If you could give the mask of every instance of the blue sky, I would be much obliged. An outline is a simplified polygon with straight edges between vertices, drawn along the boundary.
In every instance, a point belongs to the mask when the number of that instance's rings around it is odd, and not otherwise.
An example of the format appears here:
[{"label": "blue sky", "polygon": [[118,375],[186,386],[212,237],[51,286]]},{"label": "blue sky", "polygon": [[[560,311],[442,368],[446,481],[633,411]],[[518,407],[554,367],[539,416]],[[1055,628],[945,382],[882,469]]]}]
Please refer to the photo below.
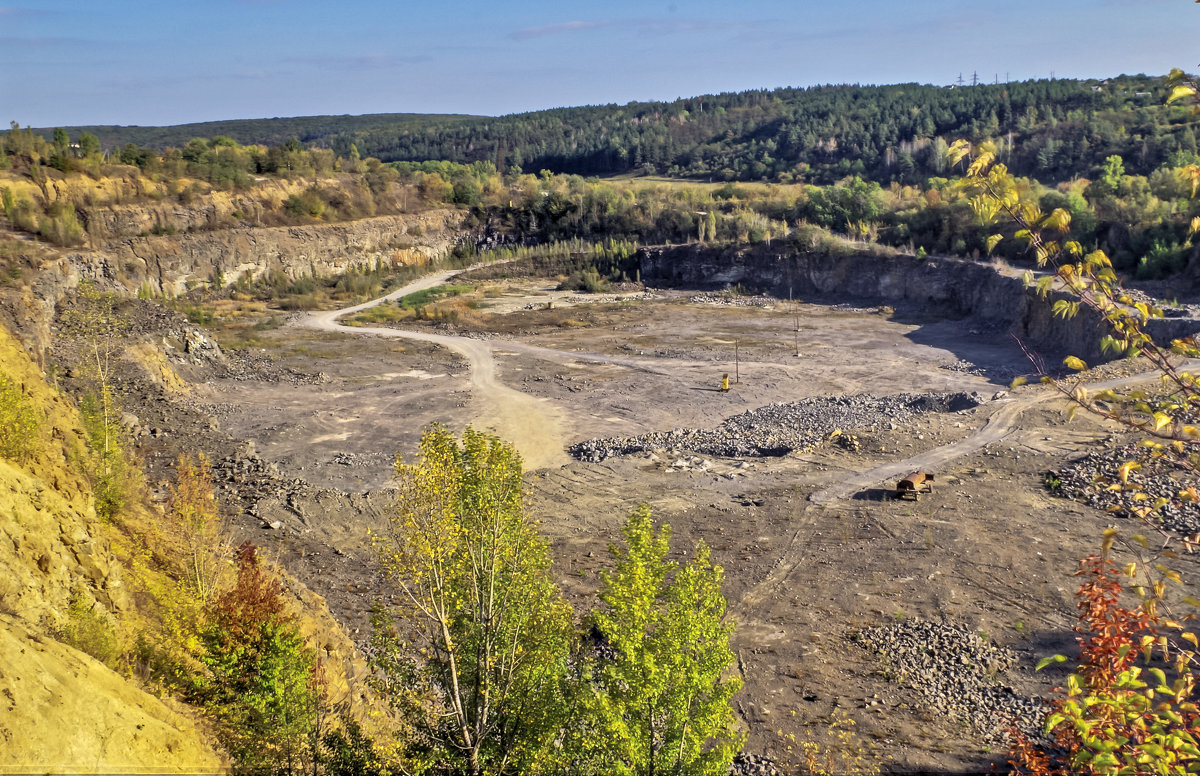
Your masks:
[{"label": "blue sky", "polygon": [[22,4],[0,5],[0,120],[41,127],[89,124],[167,124],[236,118],[393,112],[502,114],[559,106],[675,98],[713,92],[832,83],[948,83],[977,71],[981,80],[1103,76],[1141,72],[1163,74],[1173,67],[1195,70],[1200,59],[1200,7],[1187,0],[1009,0],[1005,3],[950,0],[923,2],[760,0],[633,2],[410,0],[157,0],[15,0]]}]

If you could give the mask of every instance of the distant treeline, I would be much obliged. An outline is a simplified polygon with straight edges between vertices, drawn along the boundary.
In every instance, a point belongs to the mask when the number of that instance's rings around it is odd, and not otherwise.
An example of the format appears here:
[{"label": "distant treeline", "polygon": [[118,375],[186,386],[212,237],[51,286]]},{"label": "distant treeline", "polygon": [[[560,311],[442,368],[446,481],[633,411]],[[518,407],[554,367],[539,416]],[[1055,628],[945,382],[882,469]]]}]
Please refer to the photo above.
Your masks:
[{"label": "distant treeline", "polygon": [[[159,151],[172,147],[181,148],[192,139],[225,137],[244,145],[280,145],[291,139],[306,145],[328,147],[331,136],[385,129],[390,130],[474,118],[469,116],[432,114],[384,113],[377,114],[229,120],[202,122],[168,126],[100,125],[65,127],[72,137],[85,133],[95,136],[106,151],[131,144]],[[33,130],[48,141],[53,137],[53,127]]]},{"label": "distant treeline", "polygon": [[584,175],[651,174],[709,180],[832,183],[852,175],[883,183],[921,184],[929,177],[946,175],[945,142],[958,138],[998,141],[1003,159],[1015,173],[1051,183],[1094,175],[1109,155],[1121,155],[1130,174],[1146,175],[1182,154],[1196,153],[1196,136],[1187,110],[1165,106],[1165,79],[1145,76],[1122,76],[1102,81],[1044,80],[951,88],[913,84],[882,86],[829,86],[748,91],[657,102],[556,109],[494,118],[405,114],[235,121],[162,128],[124,127],[72,128],[72,134],[86,129],[108,148],[129,143],[156,148],[184,146],[192,137],[222,135],[244,144],[278,144],[290,139],[349,157],[352,145],[363,155],[390,161],[493,162],[501,173],[512,168]]}]

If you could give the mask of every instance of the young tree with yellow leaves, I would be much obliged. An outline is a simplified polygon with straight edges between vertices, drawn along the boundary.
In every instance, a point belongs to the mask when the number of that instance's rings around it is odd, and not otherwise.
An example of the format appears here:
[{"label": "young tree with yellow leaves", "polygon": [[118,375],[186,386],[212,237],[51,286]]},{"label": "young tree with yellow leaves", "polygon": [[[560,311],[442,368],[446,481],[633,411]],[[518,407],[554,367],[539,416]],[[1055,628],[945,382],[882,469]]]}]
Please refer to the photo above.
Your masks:
[{"label": "young tree with yellow leaves", "polygon": [[392,653],[417,657],[388,662],[390,688],[397,709],[423,717],[413,725],[428,732],[424,758],[433,769],[471,774],[540,773],[558,769],[564,685],[572,633],[571,612],[551,579],[548,547],[523,509],[522,461],[513,447],[492,435],[467,428],[460,444],[445,427],[434,425],[423,434],[417,463],[396,463],[398,498],[387,535],[375,538],[381,563],[403,601],[394,615],[395,636],[402,647]]},{"label": "young tree with yellow leaves", "polygon": [[[1198,639],[1186,626],[1194,614],[1172,613],[1166,581],[1182,582],[1179,573],[1163,564],[1178,546],[1193,552],[1197,537],[1178,537],[1161,526],[1155,516],[1169,499],[1152,500],[1133,493],[1131,513],[1161,535],[1161,544],[1153,550],[1144,535],[1134,534],[1124,545],[1139,559],[1120,568],[1109,555],[1119,536],[1116,528],[1105,531],[1101,555],[1086,559],[1079,574],[1086,578],[1078,593],[1080,661],[1048,708],[1046,734],[1056,745],[1049,749],[1016,734],[1009,760],[1016,773],[1045,775],[1150,773],[1179,774],[1200,772],[1200,713],[1196,695]],[[1162,310],[1127,293],[1103,251],[1086,252],[1068,237],[1071,214],[1062,208],[1045,213],[996,156],[996,149],[986,142],[975,148],[960,140],[949,150],[952,163],[969,160],[965,185],[973,191],[972,207],[984,227],[1006,222],[1016,226],[1014,238],[1023,241],[1044,274],[1035,282],[1031,272],[1026,279],[1044,298],[1057,293],[1053,313],[1066,319],[1088,310],[1107,330],[1101,341],[1103,350],[1127,357],[1142,357],[1159,379],[1158,390],[1109,388],[1089,391],[1083,382],[1041,378],[1069,399],[1072,412],[1081,409],[1140,433],[1146,461],[1167,462],[1183,475],[1176,501],[1200,501],[1196,488],[1200,475],[1200,429],[1195,419],[1200,408],[1200,379],[1189,370],[1200,353],[1195,338],[1177,339],[1163,347],[1148,333],[1149,320],[1163,316]],[[1131,459],[1119,467],[1113,489],[1136,490],[1129,474],[1143,464]],[[1179,74],[1173,98],[1196,96],[1195,85]],[[1076,356],[1064,359],[1067,368],[1081,372],[1088,366]],[[1132,608],[1122,602],[1122,594],[1130,589],[1139,596]],[[987,240],[989,251],[1007,237],[998,232]],[[1186,594],[1178,604],[1195,608],[1200,602]],[[1058,654],[1042,661],[1039,667],[1068,659]],[[1200,171],[1190,170],[1194,190]],[[1192,223],[1192,235],[1200,230],[1199,218]]]}]

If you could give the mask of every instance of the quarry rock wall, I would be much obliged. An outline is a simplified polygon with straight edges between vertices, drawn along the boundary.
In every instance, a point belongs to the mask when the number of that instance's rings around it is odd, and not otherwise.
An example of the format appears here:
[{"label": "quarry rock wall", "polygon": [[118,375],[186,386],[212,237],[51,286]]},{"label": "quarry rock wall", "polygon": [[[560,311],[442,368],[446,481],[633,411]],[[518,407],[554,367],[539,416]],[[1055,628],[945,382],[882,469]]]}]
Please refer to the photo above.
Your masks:
[{"label": "quarry rock wall", "polygon": [[421,265],[445,258],[461,240],[470,238],[464,226],[469,214],[463,210],[443,209],[414,214],[382,216],[341,223],[278,227],[249,227],[118,238],[88,250],[65,251],[42,267],[26,294],[5,298],[7,316],[28,350],[37,355],[50,345],[50,324],[59,301],[75,291],[81,281],[90,280],[100,288],[128,295],[179,296],[195,286],[236,283],[242,276],[256,279],[278,272],[291,279],[314,275],[338,275],[350,269],[388,265]]},{"label": "quarry rock wall", "polygon": [[[1073,354],[1096,364],[1113,357],[1101,352],[1100,341],[1105,332],[1097,315],[1083,308],[1073,319],[1056,318],[1052,311],[1053,301],[1064,296],[1055,293],[1044,299],[1024,284],[1021,273],[986,262],[945,258],[919,258],[905,255],[877,256],[864,252],[841,255],[757,246],[753,248],[716,248],[692,245],[644,249],[640,254],[642,279],[645,283],[709,289],[738,285],[786,298],[817,302],[858,299],[879,304],[906,305],[953,319],[974,318],[997,324],[1006,334],[1018,337],[1029,349],[1050,355]],[[1148,329],[1162,343],[1200,331],[1200,321],[1190,315],[1151,320]]]}]

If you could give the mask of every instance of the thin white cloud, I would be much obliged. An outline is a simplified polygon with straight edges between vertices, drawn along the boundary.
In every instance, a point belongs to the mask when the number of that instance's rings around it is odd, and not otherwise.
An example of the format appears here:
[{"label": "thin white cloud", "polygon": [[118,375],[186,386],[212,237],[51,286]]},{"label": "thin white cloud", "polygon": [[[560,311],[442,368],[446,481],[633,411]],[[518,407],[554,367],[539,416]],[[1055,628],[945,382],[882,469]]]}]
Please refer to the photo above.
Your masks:
[{"label": "thin white cloud", "polygon": [[69,37],[52,37],[48,36],[36,37],[10,36],[0,36],[0,45],[11,46],[30,46],[35,47],[58,46],[79,46],[93,43],[93,41],[81,38]]}]

